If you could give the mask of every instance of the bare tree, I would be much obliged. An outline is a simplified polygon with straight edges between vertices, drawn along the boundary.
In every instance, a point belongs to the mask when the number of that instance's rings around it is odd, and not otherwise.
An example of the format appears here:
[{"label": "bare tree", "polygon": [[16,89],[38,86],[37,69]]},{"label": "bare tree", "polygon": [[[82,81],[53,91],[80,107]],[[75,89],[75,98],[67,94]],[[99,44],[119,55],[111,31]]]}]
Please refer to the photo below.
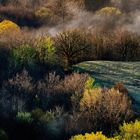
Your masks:
[{"label": "bare tree", "polygon": [[125,31],[121,32],[117,32],[116,37],[117,35],[116,41],[117,41],[116,43],[119,55],[120,57],[121,55],[121,60],[128,61],[137,59],[137,58],[139,54],[138,55],[139,51],[138,53],[140,46],[140,39],[139,35],[136,34],[131,32]]},{"label": "bare tree", "polygon": [[84,58],[84,60],[88,59],[89,52],[91,51],[91,42],[89,38],[84,32],[77,30],[73,30],[71,31],[65,31],[59,34],[55,39],[55,44],[57,52],[58,57],[60,57],[63,62],[65,66],[65,67],[69,68],[72,64],[82,61]]}]

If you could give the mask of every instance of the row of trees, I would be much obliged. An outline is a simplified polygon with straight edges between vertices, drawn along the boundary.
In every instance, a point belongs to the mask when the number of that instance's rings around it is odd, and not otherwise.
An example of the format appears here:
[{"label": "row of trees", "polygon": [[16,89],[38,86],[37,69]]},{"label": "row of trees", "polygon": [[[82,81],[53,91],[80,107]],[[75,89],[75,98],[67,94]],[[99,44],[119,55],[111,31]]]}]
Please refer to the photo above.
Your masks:
[{"label": "row of trees", "polygon": [[134,10],[140,7],[138,7],[138,2],[140,1],[136,0],[135,1],[134,3],[133,0],[131,0],[128,2],[125,0],[103,0],[105,1],[99,0],[94,0],[96,1],[88,0],[67,0],[69,1],[63,0],[64,1],[56,0],[46,0],[48,1],[42,0],[0,0],[0,4],[6,5],[8,4],[12,4],[17,6],[18,5],[25,7],[36,7],[40,5],[44,5],[50,3],[50,2],[59,3],[63,3],[63,1],[66,2],[72,2],[78,5],[79,6],[84,7],[88,10],[93,11],[97,10],[103,7],[110,6],[114,5],[119,7],[124,11],[128,12],[132,10]]},{"label": "row of trees", "polygon": [[140,60],[140,36],[137,34],[130,32],[126,31],[106,32],[99,32],[94,34],[86,33],[82,31],[77,30],[67,31],[59,34],[55,39],[56,44],[55,45],[58,52],[58,55],[65,60],[66,60],[67,65],[71,65],[78,62],[89,60],[107,60],[126,61],[133,61]]},{"label": "row of trees", "polygon": [[[49,1],[41,0],[22,0],[24,1],[19,0],[15,1],[11,0],[7,1],[7,5],[4,5],[0,4],[0,20],[5,19],[9,19],[16,22],[19,26],[30,27],[30,28],[45,27],[55,27],[59,25],[61,29],[68,26],[75,21],[77,27],[78,23],[79,24],[79,20],[82,21],[82,16],[87,15],[90,19],[90,15],[92,20],[91,21],[89,18],[85,24],[85,20],[82,24],[79,25],[88,28],[92,27],[92,29],[97,28],[104,28],[107,30],[111,28],[113,29],[114,28],[119,27],[128,23],[128,22],[132,22],[133,19],[127,18],[128,12],[127,13],[123,12],[125,11],[121,3],[120,6],[115,6],[119,4],[112,4],[112,1],[108,0],[103,1],[101,0],[96,1],[86,0],[77,0],[79,1],[72,0],[66,1],[68,0],[47,0]],[[89,12],[80,7],[86,7],[87,10],[91,10],[94,12]],[[120,3],[115,1],[114,3]],[[90,25],[92,21],[92,26]],[[131,16],[131,13],[128,15]],[[78,18],[77,22],[75,19],[77,19]],[[72,25],[70,26],[74,26],[76,25]],[[130,4],[131,6],[131,1]],[[128,20],[123,20],[126,19]]]},{"label": "row of trees", "polygon": [[[38,70],[38,67],[46,66],[53,67],[57,65],[64,68],[68,70],[72,65],[83,61],[102,60],[125,61],[136,61],[140,60],[140,37],[138,34],[123,30],[119,31],[94,32],[94,33],[87,32],[83,29],[67,30],[62,32],[58,34],[54,37],[44,36],[37,37],[33,37],[28,33],[20,30],[20,28],[13,23],[8,21],[4,21],[1,25],[6,28],[0,28],[1,34],[1,46],[0,51],[2,59],[5,63],[1,63],[2,69],[8,67],[9,74],[21,70],[25,67],[37,72],[40,68]],[[17,36],[15,39],[13,35]],[[4,55],[3,52],[7,52]]]}]

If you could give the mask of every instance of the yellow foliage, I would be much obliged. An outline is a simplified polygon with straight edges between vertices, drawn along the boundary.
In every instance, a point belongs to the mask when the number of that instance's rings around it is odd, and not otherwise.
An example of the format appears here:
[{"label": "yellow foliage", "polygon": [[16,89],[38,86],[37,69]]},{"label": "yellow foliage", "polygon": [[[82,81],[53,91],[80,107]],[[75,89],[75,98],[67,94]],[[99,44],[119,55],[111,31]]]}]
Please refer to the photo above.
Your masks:
[{"label": "yellow foliage", "polygon": [[85,106],[89,108],[95,103],[97,102],[95,101],[98,101],[100,97],[102,89],[100,88],[92,88],[94,89],[89,89],[85,90],[83,97],[80,103],[81,109],[85,107]]},{"label": "yellow foliage", "polygon": [[54,43],[52,39],[52,38],[45,36],[44,37],[38,38],[37,37],[36,42],[38,45],[37,44],[36,48],[38,55],[39,59],[41,62],[45,62],[50,61],[51,62],[52,61],[53,62],[55,58],[54,57],[55,51],[56,51],[54,47]]},{"label": "yellow foliage", "polygon": [[[124,94],[121,93],[113,88],[111,89],[104,89],[98,88],[95,88],[91,89],[84,90],[83,97],[80,102],[80,109],[83,113],[84,112],[85,117],[89,118],[93,120],[94,118],[94,123],[99,121],[100,120],[104,119],[104,122],[109,122],[111,126],[112,125],[117,125],[125,120],[126,120],[130,119],[133,115],[133,111],[131,109],[131,102],[128,97]],[[101,121],[100,123],[102,123]],[[99,124],[98,125],[99,127]]]},{"label": "yellow foliage", "polygon": [[77,135],[71,138],[70,140],[118,140],[113,138],[107,138],[104,134],[103,136],[102,132],[97,132],[96,134],[94,133],[89,134],[87,133],[84,135]]},{"label": "yellow foliage", "polygon": [[52,11],[48,8],[44,7],[42,7],[36,11],[35,14],[36,16],[41,17],[49,17],[53,15]]},{"label": "yellow foliage", "polygon": [[94,133],[89,134],[87,133],[84,135],[80,135],[82,134],[74,136],[69,140],[140,140],[140,121],[136,120],[135,122],[125,123],[121,126],[120,127],[120,131],[119,135],[115,136],[117,137],[111,138],[107,138],[104,134],[103,136],[102,132],[97,132],[96,134]]},{"label": "yellow foliage", "polygon": [[120,135],[117,137],[121,140],[140,140],[140,121],[136,120],[135,122],[125,123],[121,126],[120,127]]},{"label": "yellow foliage", "polygon": [[18,25],[11,21],[7,20],[2,20],[4,21],[0,22],[0,35],[6,34],[7,35],[10,33],[20,31],[20,27]]},{"label": "yellow foliage", "polygon": [[85,89],[89,89],[93,88],[93,87],[95,80],[94,78],[90,77],[89,77],[85,84]]},{"label": "yellow foliage", "polygon": [[[81,107],[84,107],[85,106],[89,108],[96,104],[96,102],[100,102],[106,106],[107,105],[109,106],[108,109],[110,108],[112,111],[116,111],[113,109],[119,109],[123,111],[132,103],[128,100],[127,96],[124,95],[117,90],[114,89],[114,88],[107,90],[103,90],[102,88],[98,87],[97,88],[87,89],[86,88],[83,94],[83,97],[80,103]],[[103,98],[104,99],[103,101],[105,102],[102,102],[102,100]],[[118,104],[116,107],[116,103],[118,103]]]},{"label": "yellow foliage", "polygon": [[121,15],[122,14],[120,10],[120,9],[113,7],[105,7],[97,11],[97,14],[101,15],[99,14],[112,15]]}]

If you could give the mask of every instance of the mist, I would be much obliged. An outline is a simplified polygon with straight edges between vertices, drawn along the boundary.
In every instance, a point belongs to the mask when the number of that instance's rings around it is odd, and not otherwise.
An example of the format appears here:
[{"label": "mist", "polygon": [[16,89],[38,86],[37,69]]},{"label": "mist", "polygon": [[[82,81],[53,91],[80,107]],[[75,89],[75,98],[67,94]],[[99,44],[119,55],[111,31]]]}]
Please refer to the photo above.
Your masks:
[{"label": "mist", "polygon": [[45,26],[40,29],[42,33],[47,31],[50,35],[54,36],[58,33],[63,31],[64,30],[68,30],[73,29],[80,28],[84,29],[88,31],[93,31],[98,29],[103,30],[114,30],[120,28],[122,28],[126,30],[138,33],[140,33],[140,7],[139,0],[111,0],[111,1],[109,4],[101,6],[99,6],[103,8],[106,7],[114,7],[119,9],[122,13],[123,14],[119,17],[115,17],[111,15],[106,16],[104,15],[98,15],[97,12],[99,9],[98,10],[94,10],[92,11],[83,6],[82,7],[75,4],[76,5],[72,5],[72,3],[68,2],[67,3],[67,9],[68,13],[72,15],[72,18],[67,18],[68,15],[63,18],[65,19],[62,18],[61,22],[52,27],[47,27]]}]

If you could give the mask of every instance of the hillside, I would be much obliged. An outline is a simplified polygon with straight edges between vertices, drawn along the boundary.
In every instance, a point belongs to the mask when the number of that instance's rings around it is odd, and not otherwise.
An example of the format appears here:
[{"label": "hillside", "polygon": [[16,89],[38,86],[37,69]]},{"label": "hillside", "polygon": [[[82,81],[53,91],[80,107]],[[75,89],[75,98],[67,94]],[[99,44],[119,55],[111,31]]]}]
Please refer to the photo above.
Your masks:
[{"label": "hillside", "polygon": [[0,140],[140,140],[140,0],[0,0]]},{"label": "hillside", "polygon": [[75,66],[74,65],[74,69],[79,70],[77,71],[87,72],[91,74],[96,80],[96,82],[100,84],[102,86],[108,87],[112,86],[116,83],[121,81],[122,82],[123,82],[128,89],[130,93],[130,95],[136,102],[135,106],[136,105],[139,105],[136,107],[140,107],[139,104],[140,106],[140,62],[123,62],[99,61],[90,61],[88,62],[83,62]]}]

